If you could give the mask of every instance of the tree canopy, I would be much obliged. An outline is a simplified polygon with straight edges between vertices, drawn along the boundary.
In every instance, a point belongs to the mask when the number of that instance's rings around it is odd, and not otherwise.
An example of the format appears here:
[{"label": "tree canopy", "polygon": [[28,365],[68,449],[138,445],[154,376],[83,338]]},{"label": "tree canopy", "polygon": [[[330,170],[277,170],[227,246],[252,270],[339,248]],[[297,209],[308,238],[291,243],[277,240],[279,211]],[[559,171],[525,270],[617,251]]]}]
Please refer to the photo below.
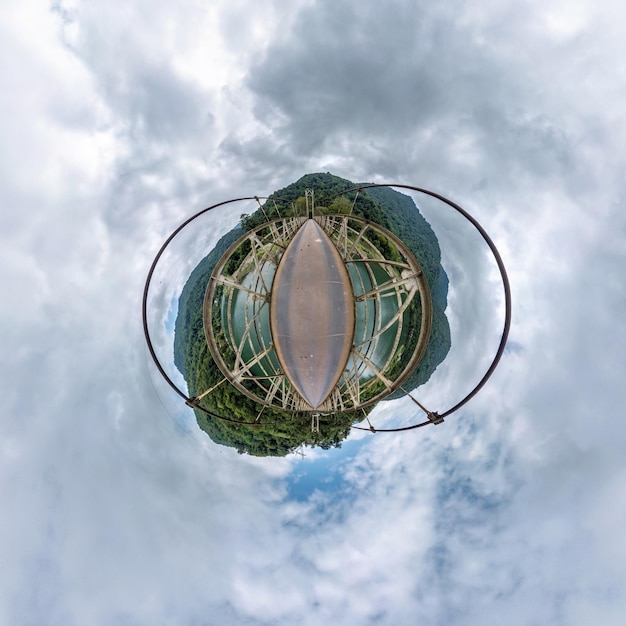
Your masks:
[{"label": "tree canopy", "polygon": [[[319,416],[319,432],[311,432],[311,414],[296,414],[258,405],[226,382],[219,384],[224,378],[208,351],[203,328],[203,300],[208,280],[217,263],[229,246],[246,232],[270,219],[303,214],[305,189],[314,189],[316,211],[355,215],[372,221],[389,230],[402,240],[415,256],[422,267],[430,288],[433,305],[433,320],[430,339],[424,356],[404,386],[410,390],[426,382],[448,353],[450,346],[450,330],[444,311],[447,303],[448,279],[441,265],[440,248],[433,230],[420,213],[411,198],[390,188],[372,188],[358,192],[343,193],[357,185],[345,179],[322,173],[306,175],[294,183],[271,194],[261,209],[250,215],[242,215],[240,225],[225,235],[192,272],[181,293],[175,326],[174,359],[187,384],[189,396],[193,397],[216,385],[216,389],[201,400],[200,407],[233,421],[220,420],[198,409],[194,409],[199,426],[216,442],[234,447],[240,452],[261,456],[284,456],[302,445],[315,445],[323,448],[338,447],[348,434],[353,423],[364,420],[365,411]],[[400,391],[390,397],[402,396]]]}]

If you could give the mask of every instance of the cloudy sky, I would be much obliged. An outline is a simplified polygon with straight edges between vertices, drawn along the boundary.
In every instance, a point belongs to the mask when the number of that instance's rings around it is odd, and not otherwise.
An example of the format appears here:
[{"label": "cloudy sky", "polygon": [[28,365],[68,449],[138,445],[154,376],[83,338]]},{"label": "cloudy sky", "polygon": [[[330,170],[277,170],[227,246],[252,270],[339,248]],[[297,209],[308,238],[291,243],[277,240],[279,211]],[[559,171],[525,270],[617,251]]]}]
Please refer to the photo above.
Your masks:
[{"label": "cloudy sky", "polygon": [[[108,2],[27,0],[0,5],[0,189],[1,362],[0,433],[0,622],[1,626],[315,625],[623,625],[626,612],[626,426],[624,422],[626,215],[626,59],[624,3],[565,0],[492,1],[206,0]],[[327,171],[354,180],[413,183],[446,194],[470,210],[493,236],[509,269],[515,305],[510,347],[485,391],[442,425],[402,435],[354,436],[336,455],[257,460],[213,444],[156,384],[146,356],[141,324],[141,293],[148,268],[163,239],[187,216],[215,202],[245,195],[265,195],[312,171]],[[434,409],[444,408],[485,358],[477,337],[498,322],[498,294],[488,264],[443,214],[423,208],[438,229],[456,291],[451,292],[450,313],[456,343],[464,347],[426,394]],[[378,419],[411,419],[411,404],[382,407]],[[237,215],[220,217],[219,228],[235,223]]]}]

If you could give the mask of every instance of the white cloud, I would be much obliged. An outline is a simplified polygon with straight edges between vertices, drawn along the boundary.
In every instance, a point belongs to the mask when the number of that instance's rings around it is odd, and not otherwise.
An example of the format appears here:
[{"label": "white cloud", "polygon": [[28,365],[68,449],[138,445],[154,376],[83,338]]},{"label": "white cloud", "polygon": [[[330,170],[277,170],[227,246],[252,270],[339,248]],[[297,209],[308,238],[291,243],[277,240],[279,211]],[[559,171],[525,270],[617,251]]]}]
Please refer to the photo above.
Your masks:
[{"label": "white cloud", "polygon": [[[621,321],[624,304],[624,108],[622,8],[582,2],[469,3],[368,5],[320,2],[215,4],[57,4],[52,12],[38,1],[0,10],[3,40],[0,246],[2,377],[0,436],[0,489],[4,514],[0,526],[0,623],[64,624],[397,624],[621,623],[624,614],[623,457],[626,431],[621,422],[625,337]],[[254,459],[214,445],[201,433],[169,415],[152,386],[141,330],[140,299],[146,272],[160,244],[185,217],[215,201],[274,191],[308,171],[327,170],[354,180],[392,180],[425,185],[458,201],[483,223],[502,252],[514,291],[513,346],[481,395],[444,423],[399,436],[366,433],[357,454],[346,458],[340,490],[317,491],[307,502],[290,501],[286,486],[296,459]],[[425,396],[435,409],[466,382],[472,367],[461,359],[440,369]],[[454,231],[440,238],[455,249],[449,260],[455,280],[490,277],[493,269],[471,254],[458,254],[469,241]],[[474,328],[491,339],[493,318],[482,318],[480,292],[464,291],[458,283],[452,289],[456,329],[472,326],[459,314],[470,306],[485,323]],[[381,417],[409,406],[407,401],[380,408]],[[469,340],[458,355],[475,350]]]}]

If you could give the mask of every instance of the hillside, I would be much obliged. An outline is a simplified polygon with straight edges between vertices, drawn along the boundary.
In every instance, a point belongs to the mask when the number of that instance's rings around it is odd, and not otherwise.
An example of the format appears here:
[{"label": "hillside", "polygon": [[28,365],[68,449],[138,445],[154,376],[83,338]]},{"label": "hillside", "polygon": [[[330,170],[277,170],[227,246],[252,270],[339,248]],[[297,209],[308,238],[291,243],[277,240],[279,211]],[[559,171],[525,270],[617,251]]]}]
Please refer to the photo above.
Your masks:
[{"label": "hillside", "polygon": [[[210,411],[240,422],[232,423],[210,417],[201,411],[195,410],[199,425],[215,442],[236,447],[239,452],[257,455],[284,455],[303,444],[318,445],[324,448],[336,446],[346,437],[355,418],[354,412],[323,417],[320,421],[320,433],[311,433],[309,414],[300,416],[267,408],[263,410],[263,426],[253,425],[261,408],[227,384],[223,384],[203,400],[203,406]],[[433,303],[433,322],[431,335],[424,358],[404,386],[412,389],[426,382],[447,354],[450,346],[449,326],[444,313],[447,300],[448,279],[440,264],[440,250],[435,234],[409,197],[389,188],[374,188],[359,193],[353,211],[355,215],[374,221],[400,237],[414,254],[424,270],[431,292]],[[192,272],[181,294],[175,329],[174,357],[176,365],[185,378],[190,396],[194,396],[219,382],[223,377],[208,353],[202,323],[202,309],[204,294],[211,272],[226,249],[246,231],[264,222],[265,218],[260,210],[251,215],[243,217],[241,225],[226,234]],[[338,210],[337,195],[357,185],[349,181],[329,174],[309,174],[291,185],[272,194],[264,205],[265,213],[271,218],[293,214],[294,207],[307,188],[315,189],[316,207],[329,206],[331,210]],[[363,418],[363,413],[356,413],[357,421]],[[349,195],[350,202],[355,198],[353,193]]]}]

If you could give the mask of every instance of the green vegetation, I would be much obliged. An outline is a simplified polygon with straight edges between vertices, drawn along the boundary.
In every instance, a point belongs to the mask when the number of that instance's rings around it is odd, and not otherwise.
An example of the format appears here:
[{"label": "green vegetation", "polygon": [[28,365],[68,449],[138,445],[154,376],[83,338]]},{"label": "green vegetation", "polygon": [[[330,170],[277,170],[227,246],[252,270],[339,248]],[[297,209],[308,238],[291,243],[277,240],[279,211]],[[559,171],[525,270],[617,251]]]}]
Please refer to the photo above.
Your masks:
[{"label": "green vegetation", "polygon": [[[349,181],[327,174],[310,174],[270,196],[262,208],[270,219],[305,214],[304,190],[314,188],[316,212],[349,213],[375,222],[398,236],[413,253],[424,270],[431,292],[433,303],[433,321],[431,335],[424,357],[404,387],[412,389],[426,382],[445,357],[450,347],[450,331],[444,312],[447,300],[448,279],[440,264],[440,249],[433,231],[409,197],[389,188],[374,188],[358,193],[342,193],[357,185]],[[338,447],[349,432],[351,424],[364,418],[363,412],[320,416],[320,433],[311,432],[310,414],[299,415],[260,406],[225,381],[198,403],[207,411],[234,421],[230,422],[212,417],[202,410],[194,409],[199,426],[216,442],[234,447],[242,454],[283,456],[304,444],[325,448]],[[225,235],[192,272],[181,294],[175,328],[174,361],[186,380],[189,395],[193,397],[217,385],[224,378],[208,352],[203,328],[202,313],[204,294],[211,272],[228,247],[246,232],[266,220],[261,210],[241,217],[241,225]],[[417,324],[404,329],[407,343],[419,329]],[[377,244],[383,252],[390,243],[381,236]],[[398,372],[409,355],[400,353],[398,357]],[[415,320],[419,319],[419,302],[415,306]],[[398,391],[393,397],[402,396],[404,392]]]}]

